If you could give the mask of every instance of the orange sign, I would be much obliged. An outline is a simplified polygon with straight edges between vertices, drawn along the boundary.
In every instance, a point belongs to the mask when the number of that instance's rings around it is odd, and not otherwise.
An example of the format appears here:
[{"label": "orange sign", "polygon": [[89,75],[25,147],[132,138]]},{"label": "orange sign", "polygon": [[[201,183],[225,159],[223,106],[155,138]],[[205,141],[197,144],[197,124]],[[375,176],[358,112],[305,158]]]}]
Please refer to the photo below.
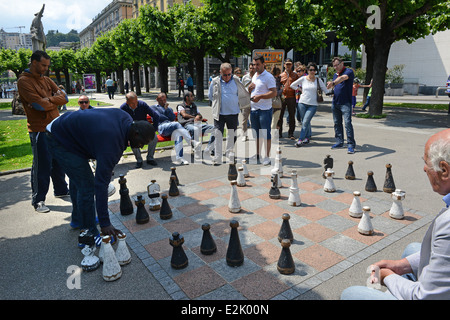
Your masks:
[{"label": "orange sign", "polygon": [[285,51],[282,49],[255,49],[252,53],[252,59],[257,55],[262,55],[264,58],[266,66],[266,71],[271,72],[274,66],[277,66],[282,72],[283,68],[284,59]]}]

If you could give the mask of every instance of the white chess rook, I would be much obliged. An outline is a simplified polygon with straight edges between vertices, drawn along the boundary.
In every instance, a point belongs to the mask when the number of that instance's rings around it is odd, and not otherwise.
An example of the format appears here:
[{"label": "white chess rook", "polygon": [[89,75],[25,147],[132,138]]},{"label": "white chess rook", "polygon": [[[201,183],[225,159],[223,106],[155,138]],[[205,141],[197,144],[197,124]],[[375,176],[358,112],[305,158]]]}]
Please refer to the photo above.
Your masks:
[{"label": "white chess rook", "polygon": [[354,191],[353,193],[354,197],[350,207],[349,208],[349,215],[352,217],[357,218],[361,218],[361,217],[363,214],[362,206],[360,200],[361,193],[358,191]]},{"label": "white chess rook", "polygon": [[243,167],[239,167],[238,170],[237,182],[237,186],[242,187],[246,186],[246,183],[243,172]]},{"label": "white chess rook", "polygon": [[361,218],[360,222],[358,225],[358,231],[360,234],[367,235],[372,235],[374,231],[371,220],[370,213],[370,207],[364,205],[363,210],[363,214]]},{"label": "white chess rook", "polygon": [[118,235],[118,243],[117,248],[115,253],[118,261],[121,266],[126,265],[131,262],[131,255],[127,246],[126,241],[126,236],[124,233]]},{"label": "white chess rook", "polygon": [[333,180],[334,172],[333,170],[327,169],[325,172],[326,182],[325,180],[324,187],[324,191],[327,192],[335,192],[336,190],[336,188]]},{"label": "white chess rook", "polygon": [[229,212],[233,213],[237,213],[241,211],[241,205],[238,197],[237,186],[236,188],[237,182],[238,181],[234,180],[230,182],[231,186],[231,192],[228,206],[229,208]]},{"label": "white chess rook", "polygon": [[402,204],[402,202],[405,198],[405,192],[399,189],[397,189],[391,194],[392,200],[393,198],[393,203],[390,210],[389,215],[391,218],[400,220],[404,218],[404,212]]},{"label": "white chess rook", "polygon": [[113,248],[112,247],[110,242],[111,238],[108,234],[102,238],[104,244],[103,259],[103,269],[102,274],[104,280],[110,282],[118,279],[122,276],[122,272],[121,267],[117,259]]}]

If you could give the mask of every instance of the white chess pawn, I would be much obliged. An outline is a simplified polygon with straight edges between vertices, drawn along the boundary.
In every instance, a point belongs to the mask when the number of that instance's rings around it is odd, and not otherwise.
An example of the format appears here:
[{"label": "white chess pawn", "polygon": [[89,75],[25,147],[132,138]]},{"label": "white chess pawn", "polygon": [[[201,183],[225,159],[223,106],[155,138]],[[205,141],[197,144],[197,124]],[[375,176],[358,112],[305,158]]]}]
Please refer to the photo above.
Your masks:
[{"label": "white chess pawn", "polygon": [[246,186],[246,183],[243,172],[243,167],[239,167],[238,169],[237,182],[237,186],[242,187]]},{"label": "white chess pawn", "polygon": [[336,190],[335,185],[333,180],[334,172],[328,168],[325,172],[325,174],[326,180],[324,184],[324,188],[323,188],[325,192],[335,192]]},{"label": "white chess pawn", "polygon": [[103,269],[102,273],[104,281],[113,281],[118,279],[122,276],[122,271],[119,262],[118,262],[114,251],[110,242],[112,238],[108,235],[101,238],[104,244],[103,259]]},{"label": "white chess pawn", "polygon": [[277,181],[276,181],[278,189],[279,188],[283,187],[282,186],[282,181],[280,177],[279,170],[277,168],[273,168],[271,171],[271,173],[272,177],[277,176]]},{"label": "white chess pawn", "polygon": [[281,178],[283,175],[282,157],[281,156],[282,150],[281,152],[281,147],[278,147],[276,153],[275,160],[274,169],[277,169],[278,176]]},{"label": "white chess pawn", "polygon": [[360,200],[361,193],[358,191],[354,191],[353,193],[354,197],[350,207],[349,210],[349,215],[352,217],[357,218],[361,218],[361,217],[363,213],[362,206]]},{"label": "white chess pawn", "polygon": [[240,212],[241,210],[241,205],[238,196],[237,187],[236,189],[237,182],[238,181],[234,180],[230,182],[231,186],[231,192],[228,206],[229,208],[229,212],[236,213]]},{"label": "white chess pawn", "polygon": [[291,172],[291,179],[292,177],[291,183],[291,187],[294,188],[298,189],[297,171],[298,170],[293,169]]},{"label": "white chess pawn", "polygon": [[249,173],[246,162],[246,160],[242,160],[243,174],[245,178],[249,177],[250,176]]},{"label": "white chess pawn", "polygon": [[402,202],[405,198],[405,192],[399,189],[397,189],[391,194],[392,200],[393,198],[393,203],[390,210],[389,215],[391,218],[395,219],[399,219],[399,220],[404,218],[404,212],[402,204]]},{"label": "white chess pawn", "polygon": [[361,218],[360,222],[358,225],[358,231],[360,234],[367,235],[372,235],[374,231],[371,221],[370,212],[370,207],[364,205],[363,210],[363,214]]},{"label": "white chess pawn", "polygon": [[151,180],[151,182],[147,187],[148,194],[149,200],[149,208],[151,211],[155,211],[160,210],[161,203],[159,199],[160,195],[160,187],[158,183],[156,183],[156,180]]},{"label": "white chess pawn", "polygon": [[125,265],[131,262],[131,255],[127,246],[126,241],[126,236],[124,233],[118,235],[118,243],[117,248],[115,253],[116,255],[117,260],[121,266]]}]

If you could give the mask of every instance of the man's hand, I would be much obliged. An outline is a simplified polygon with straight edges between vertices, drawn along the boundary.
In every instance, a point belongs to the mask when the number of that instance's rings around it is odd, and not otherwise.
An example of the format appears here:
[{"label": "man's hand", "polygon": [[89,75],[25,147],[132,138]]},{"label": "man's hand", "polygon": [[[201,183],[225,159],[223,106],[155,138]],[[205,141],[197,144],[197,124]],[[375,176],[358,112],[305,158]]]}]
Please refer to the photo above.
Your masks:
[{"label": "man's hand", "polygon": [[109,226],[101,228],[101,232],[105,235],[115,236],[116,240],[118,234],[123,234],[120,230],[116,229],[111,225],[109,225]]}]

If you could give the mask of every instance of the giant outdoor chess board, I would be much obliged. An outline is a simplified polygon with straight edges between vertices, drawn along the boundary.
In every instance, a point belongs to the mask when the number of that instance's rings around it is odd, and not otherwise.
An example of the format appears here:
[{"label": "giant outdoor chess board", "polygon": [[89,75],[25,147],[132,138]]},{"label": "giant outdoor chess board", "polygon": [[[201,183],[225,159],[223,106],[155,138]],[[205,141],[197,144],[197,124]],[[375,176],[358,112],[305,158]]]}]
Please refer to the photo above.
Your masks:
[{"label": "giant outdoor chess board", "polygon": [[[120,215],[119,200],[111,201],[109,205],[111,223],[127,234],[127,244],[142,261],[173,299],[293,299],[423,226],[431,220],[425,213],[404,207],[405,217],[402,221],[388,217],[392,202],[386,193],[386,201],[372,196],[363,190],[342,190],[336,182],[336,192],[330,193],[323,191],[324,180],[320,177],[315,181],[297,175],[302,205],[297,208],[288,204],[289,188],[291,184],[290,172],[285,171],[282,179],[281,199],[270,199],[269,191],[272,185],[269,175],[259,175],[260,170],[250,171],[250,177],[246,178],[247,186],[237,187],[242,209],[241,213],[229,213],[228,206],[231,189],[227,176],[196,183],[178,186],[181,195],[168,198],[174,216],[168,220],[160,220],[159,211],[148,210],[149,199],[144,185],[141,193],[146,201],[145,206],[150,215],[150,221],[145,224],[136,224],[135,214],[124,216]],[[280,274],[276,268],[281,251],[281,245],[277,238],[282,222],[282,213],[290,214],[289,222],[294,235],[294,240],[290,248],[295,264],[295,273],[288,275]],[[370,206],[374,234],[370,236],[362,235],[356,230],[360,219],[349,217],[348,210],[353,198],[353,191],[361,191],[361,205]],[[233,218],[239,221],[238,231],[245,259],[241,267],[229,267],[226,262],[226,254],[230,232],[230,222]],[[188,267],[180,270],[173,269],[170,263],[173,248],[169,245],[169,239],[173,232],[179,232],[185,239],[183,247],[189,261]],[[199,251],[203,232],[200,226],[205,223],[212,225],[210,231],[217,245],[217,251],[212,255],[204,255]],[[163,192],[169,190],[169,176],[166,181],[158,181]],[[122,281],[126,281],[126,267],[124,267]]]}]

